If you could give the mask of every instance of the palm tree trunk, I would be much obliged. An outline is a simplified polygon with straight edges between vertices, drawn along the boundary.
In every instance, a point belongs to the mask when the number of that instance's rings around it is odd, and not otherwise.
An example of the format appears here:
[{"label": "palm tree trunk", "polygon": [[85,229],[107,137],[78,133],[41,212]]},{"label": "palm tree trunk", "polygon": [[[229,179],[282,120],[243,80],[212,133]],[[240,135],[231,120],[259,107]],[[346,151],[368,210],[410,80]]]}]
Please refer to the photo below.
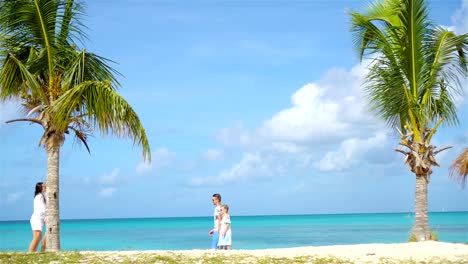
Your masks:
[{"label": "palm tree trunk", "polygon": [[53,134],[49,139],[46,146],[47,158],[47,168],[46,191],[46,197],[47,201],[46,206],[46,251],[60,251],[60,226],[59,203],[59,170],[60,148],[63,142],[63,136]]},{"label": "palm tree trunk", "polygon": [[415,222],[413,228],[413,234],[418,241],[424,241],[429,240],[429,235],[430,233],[428,219],[428,207],[427,198],[428,182],[426,176],[423,174],[417,174],[416,177],[416,181],[415,204]]}]

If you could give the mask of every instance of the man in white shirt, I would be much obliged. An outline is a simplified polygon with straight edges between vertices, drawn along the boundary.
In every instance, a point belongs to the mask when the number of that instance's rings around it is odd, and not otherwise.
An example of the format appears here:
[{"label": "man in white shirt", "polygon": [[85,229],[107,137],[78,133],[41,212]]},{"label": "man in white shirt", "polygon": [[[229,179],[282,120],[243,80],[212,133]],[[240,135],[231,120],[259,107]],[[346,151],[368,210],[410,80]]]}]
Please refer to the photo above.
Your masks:
[{"label": "man in white shirt", "polygon": [[214,228],[210,230],[209,235],[212,236],[212,242],[211,249],[217,249],[218,247],[219,232],[222,218],[221,211],[221,195],[216,193],[217,194],[213,194],[212,198],[212,202],[215,207],[214,210]]}]

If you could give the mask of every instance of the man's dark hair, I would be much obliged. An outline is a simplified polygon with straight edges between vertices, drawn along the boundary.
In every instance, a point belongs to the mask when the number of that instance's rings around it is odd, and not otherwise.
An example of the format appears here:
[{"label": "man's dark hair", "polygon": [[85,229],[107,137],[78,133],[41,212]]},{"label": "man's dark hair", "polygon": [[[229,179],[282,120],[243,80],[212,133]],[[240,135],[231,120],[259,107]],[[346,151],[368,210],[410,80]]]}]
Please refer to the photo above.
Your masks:
[{"label": "man's dark hair", "polygon": [[216,197],[220,203],[221,201],[221,195],[217,193],[215,195],[214,193],[212,197]]}]

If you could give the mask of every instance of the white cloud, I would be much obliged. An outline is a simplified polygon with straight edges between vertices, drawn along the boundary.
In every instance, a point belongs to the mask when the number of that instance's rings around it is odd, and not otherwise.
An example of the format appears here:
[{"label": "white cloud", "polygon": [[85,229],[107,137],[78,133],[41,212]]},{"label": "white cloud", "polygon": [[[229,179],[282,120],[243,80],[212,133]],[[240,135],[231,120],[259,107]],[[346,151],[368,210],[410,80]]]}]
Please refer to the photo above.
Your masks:
[{"label": "white cloud", "polygon": [[239,181],[246,181],[254,178],[258,179],[266,177],[270,177],[279,173],[284,172],[286,168],[280,163],[276,162],[276,157],[263,155],[259,153],[245,153],[241,161],[230,168],[221,172],[218,176],[214,177],[198,178],[193,178],[190,183],[197,186],[204,185],[221,185],[227,183]]},{"label": "white cloud", "polygon": [[317,85],[312,83],[304,86],[295,93],[292,97],[293,107],[281,111],[265,122],[258,132],[262,137],[269,138],[275,140],[290,142],[305,142],[311,140],[315,140],[326,136],[333,132],[340,135],[342,131],[349,129],[349,124],[338,121],[338,115],[340,108],[338,102],[330,100],[324,97],[325,90]]},{"label": "white cloud", "polygon": [[217,140],[225,146],[230,147],[247,146],[251,144],[252,136],[248,130],[244,128],[241,124],[238,124],[233,127],[229,128],[224,128],[219,131],[216,136]]},{"label": "white cloud", "polygon": [[344,140],[336,151],[329,151],[316,165],[317,168],[322,171],[340,171],[349,167],[362,161],[366,153],[370,150],[376,148],[382,148],[385,144],[387,137],[384,131],[380,131],[373,137],[366,139],[352,138]]},{"label": "white cloud", "polygon": [[13,203],[19,200],[20,199],[24,196],[24,192],[14,192],[12,193],[8,193],[6,199],[6,203]]},{"label": "white cloud", "polygon": [[152,171],[153,167],[152,164],[146,161],[141,161],[141,162],[137,164],[136,171],[137,173],[141,174],[146,173]]},{"label": "white cloud", "polygon": [[462,4],[461,6],[455,13],[452,17],[452,20],[453,26],[449,27],[452,29],[458,34],[463,34],[468,33],[468,0],[462,0]]},{"label": "white cloud", "polygon": [[108,188],[104,188],[100,190],[98,194],[99,194],[99,196],[107,198],[112,196],[114,194],[117,189],[114,187],[110,187]]},{"label": "white cloud", "polygon": [[233,165],[228,169],[221,171],[217,176],[193,178],[190,182],[191,185],[200,186],[220,185],[237,182],[243,182],[263,180],[269,178],[296,175],[306,172],[309,174],[315,169],[322,172],[341,171],[345,169],[351,168],[365,161],[376,165],[385,164],[392,164],[398,157],[387,143],[387,135],[382,129],[371,136],[362,138],[354,137],[339,141],[337,150],[332,150],[332,146],[337,144],[331,144],[316,148],[312,146],[305,147],[303,152],[291,153],[287,150],[283,152],[267,150],[259,151],[255,153],[247,151],[243,155],[242,159]]},{"label": "white cloud", "polygon": [[217,138],[225,147],[261,148],[270,148],[281,152],[298,153],[306,151],[309,144],[316,144],[333,143],[354,136],[359,136],[374,131],[381,126],[368,112],[363,100],[363,96],[360,87],[361,81],[366,71],[363,66],[358,65],[349,71],[341,69],[333,69],[328,72],[318,82],[306,84],[291,96],[292,106],[277,113],[267,120],[259,127],[253,130],[248,130],[239,125],[232,128],[223,129],[217,134]]},{"label": "white cloud", "polygon": [[439,25],[449,31],[451,31],[456,32],[457,30],[455,26],[453,26]]},{"label": "white cloud", "polygon": [[217,140],[227,148],[240,148],[244,153],[242,159],[227,169],[222,171],[216,176],[192,179],[191,183],[195,185],[202,185],[211,184],[218,185],[230,182],[253,180],[300,172],[309,171],[315,168],[324,171],[334,171],[352,167],[367,158],[366,154],[380,148],[386,142],[385,125],[377,120],[368,111],[361,88],[361,84],[367,71],[366,62],[349,70],[337,68],[332,69],[324,74],[318,81],[304,85],[291,96],[291,106],[278,112],[263,122],[259,127],[252,129],[245,128],[241,125],[222,129],[217,135]]},{"label": "white cloud", "polygon": [[120,173],[119,169],[115,168],[110,172],[110,173],[102,175],[102,176],[98,178],[98,182],[102,184],[115,184],[118,178],[119,173]]},{"label": "white cloud", "polygon": [[223,159],[224,157],[224,153],[222,150],[214,149],[210,149],[203,153],[202,158],[211,161],[218,161]]},{"label": "white cloud", "polygon": [[152,153],[152,161],[151,163],[143,161],[138,164],[137,163],[136,171],[137,173],[142,174],[150,172],[154,170],[155,169],[161,169],[169,167],[174,163],[176,157],[176,153],[169,150],[165,148],[160,148],[158,149]]}]

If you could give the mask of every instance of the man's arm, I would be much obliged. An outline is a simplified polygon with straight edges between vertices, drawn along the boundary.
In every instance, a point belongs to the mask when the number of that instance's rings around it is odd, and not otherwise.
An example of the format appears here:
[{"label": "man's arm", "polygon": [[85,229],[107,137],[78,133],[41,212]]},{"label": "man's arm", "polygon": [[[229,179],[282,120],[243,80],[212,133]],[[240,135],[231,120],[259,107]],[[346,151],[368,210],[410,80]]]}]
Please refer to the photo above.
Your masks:
[{"label": "man's arm", "polygon": [[219,233],[221,230],[221,222],[222,218],[220,214],[217,215],[218,223],[218,227],[217,225],[218,228],[217,229]]}]

